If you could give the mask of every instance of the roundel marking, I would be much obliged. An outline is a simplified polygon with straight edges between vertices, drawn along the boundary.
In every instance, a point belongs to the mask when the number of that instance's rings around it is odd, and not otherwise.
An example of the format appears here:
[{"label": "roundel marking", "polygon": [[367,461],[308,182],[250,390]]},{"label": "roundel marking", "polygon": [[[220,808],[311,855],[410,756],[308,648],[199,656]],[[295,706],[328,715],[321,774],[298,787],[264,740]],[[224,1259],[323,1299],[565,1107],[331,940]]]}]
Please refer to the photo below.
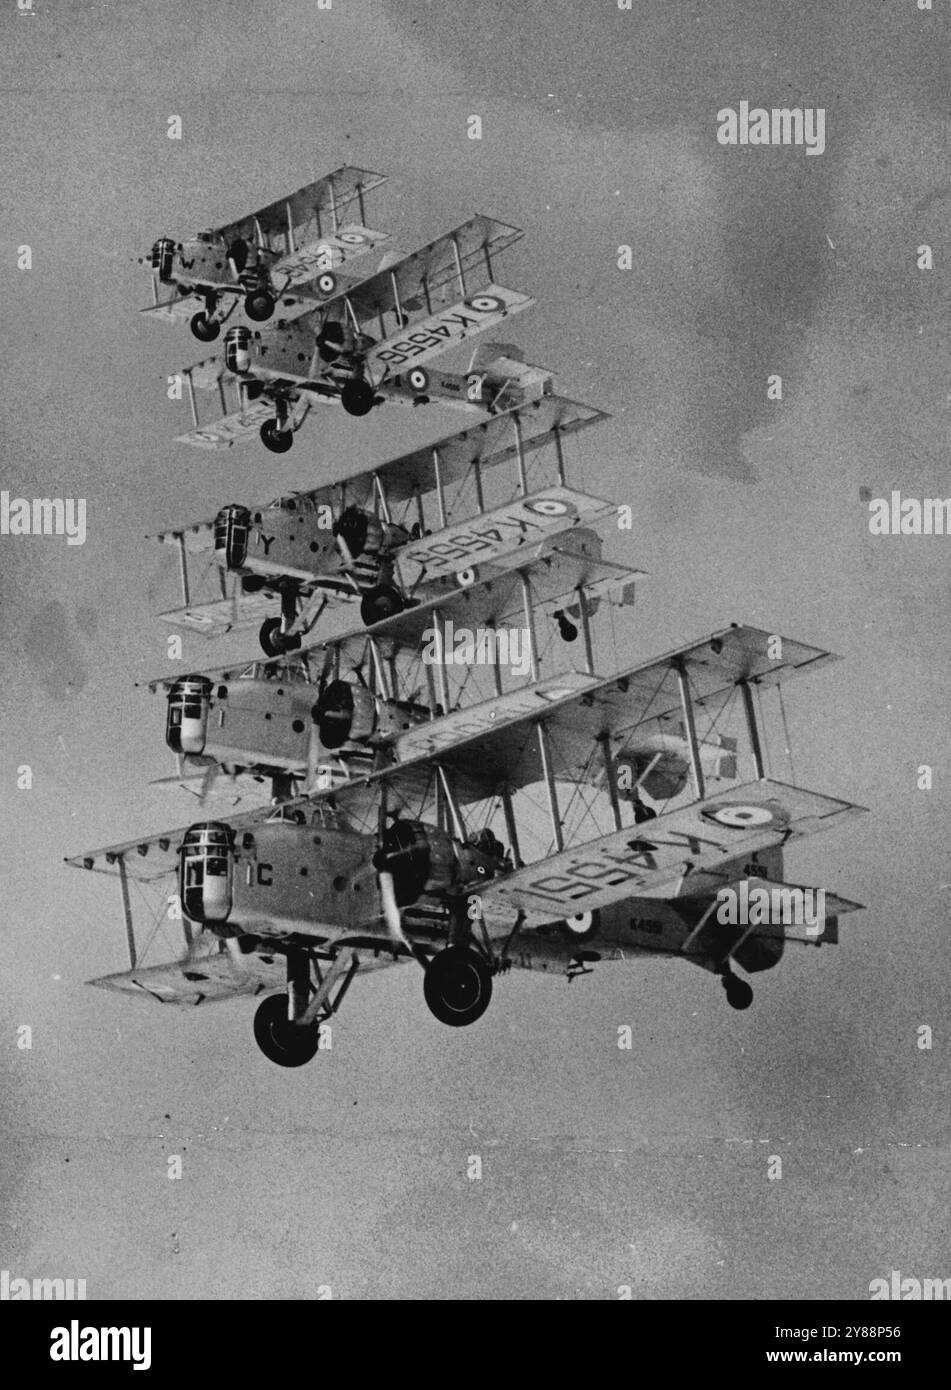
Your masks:
[{"label": "roundel marking", "polygon": [[335,276],[329,272],[324,272],[318,278],[317,283],[317,287],[321,294],[328,295],[333,293],[337,286],[337,281]]},{"label": "roundel marking", "polygon": [[367,239],[362,233],[352,232],[342,232],[337,234],[337,240],[348,245],[361,245],[365,244]]},{"label": "roundel marking", "polygon": [[565,925],[571,934],[582,935],[586,935],[590,932],[594,918],[592,911],[589,910],[564,919]]},{"label": "roundel marking", "polygon": [[722,825],[732,828],[760,827],[780,823],[779,819],[773,811],[762,805],[739,803],[725,803],[708,812],[709,818]]},{"label": "roundel marking", "polygon": [[417,391],[422,391],[427,389],[429,384],[429,375],[419,367],[410,371],[408,375],[408,380],[411,387]]},{"label": "roundel marking", "polygon": [[475,568],[469,567],[456,573],[455,578],[458,585],[463,588],[470,587],[476,582],[477,572]]},{"label": "roundel marking", "polygon": [[570,502],[556,498],[540,498],[531,501],[525,500],[522,504],[525,509],[533,513],[544,516],[553,517],[577,514],[577,508]]},{"label": "roundel marking", "polygon": [[477,295],[465,300],[466,306],[482,313],[489,313],[505,309],[504,301],[495,296],[487,295]]}]

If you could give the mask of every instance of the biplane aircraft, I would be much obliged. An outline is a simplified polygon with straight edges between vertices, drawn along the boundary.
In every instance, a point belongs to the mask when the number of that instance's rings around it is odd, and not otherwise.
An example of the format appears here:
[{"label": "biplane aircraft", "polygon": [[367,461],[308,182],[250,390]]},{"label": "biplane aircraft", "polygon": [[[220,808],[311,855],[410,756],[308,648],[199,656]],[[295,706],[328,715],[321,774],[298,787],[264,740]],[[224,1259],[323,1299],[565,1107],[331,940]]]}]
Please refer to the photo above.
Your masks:
[{"label": "biplane aircraft", "polygon": [[[196,429],[180,441],[215,447],[247,435],[249,413],[264,445],[273,452],[285,452],[292,446],[294,434],[314,403],[338,401],[349,414],[361,417],[390,398],[419,404],[433,394],[451,401],[461,395],[458,381],[432,382],[423,365],[534,304],[533,298],[495,283],[492,257],[522,237],[522,231],[485,216],[475,216],[418,250],[393,261],[361,281],[340,286],[323,303],[292,318],[282,318],[262,330],[240,325],[226,331],[222,361],[203,362],[183,371]],[[202,427],[198,421],[194,389],[219,389],[225,419]],[[466,404],[479,407],[482,384],[466,383]],[[236,382],[237,409],[228,411],[224,383]]]},{"label": "biplane aircraft", "polygon": [[[179,761],[178,781],[185,783],[187,772],[205,769],[202,797],[211,789],[220,768],[231,780],[276,778],[271,794],[285,798],[291,784],[308,790],[346,781],[386,760],[403,760],[454,738],[463,714],[468,728],[480,708],[493,722],[521,715],[589,685],[594,661],[591,619],[601,612],[632,605],[640,571],[602,560],[599,536],[582,527],[548,540],[540,562],[534,546],[518,567],[407,608],[368,627],[305,646],[289,657],[235,663],[198,674],[162,676],[147,683],[167,693],[166,742]],[[565,665],[564,650],[582,636],[583,675]],[[464,652],[458,639],[479,632],[479,651]],[[525,640],[511,639],[520,619]]]},{"label": "biplane aircraft", "polygon": [[[193,336],[211,343],[240,303],[248,319],[257,322],[269,320],[280,300],[288,307],[310,301],[324,302],[349,283],[357,283],[354,264],[389,238],[366,227],[365,194],[386,181],[384,176],[346,165],[247,216],[179,242],[167,236],[156,241],[151,250],[153,304],[142,312],[165,321],[189,320]],[[355,203],[360,222],[342,220]]]},{"label": "biplane aircraft", "polygon": [[[523,563],[534,545],[574,527],[591,525],[616,511],[614,504],[567,486],[564,445],[567,438],[606,418],[602,411],[549,393],[343,481],[281,498],[264,505],[228,504],[211,520],[159,533],[157,540],[178,550],[183,606],[160,615],[166,623],[210,637],[259,623],[261,648],[271,656],[300,647],[328,606],[357,601],[367,626],[410,606]],[[194,602],[188,557],[212,556],[218,580],[216,598]],[[512,460],[515,468],[503,471],[499,465]]]},{"label": "biplane aircraft", "polygon": [[[260,438],[272,452],[287,452],[314,403],[332,403],[340,397],[309,391],[307,387],[287,394],[286,424],[275,444],[273,400],[268,396],[254,396],[258,387],[227,371],[221,361],[212,357],[182,372],[194,428],[175,438],[175,442],[218,451]],[[477,344],[465,373],[418,367],[388,376],[377,385],[374,404],[390,402],[414,407],[435,404],[481,414],[493,414],[525,404],[554,390],[550,371],[525,362],[517,345],[492,343]],[[215,392],[222,416],[203,423],[198,405],[198,392]]]},{"label": "biplane aircraft", "polygon": [[[720,977],[730,1006],[748,1008],[753,992],[734,967],[750,975],[776,966],[787,942],[834,943],[840,915],[859,906],[830,893],[818,932],[783,917],[727,925],[716,910],[722,890],[745,885],[783,893],[783,851],[798,838],[845,823],[862,808],[780,780],[768,771],[760,694],[831,659],[826,652],[750,627],[733,626],[653,661],[599,676],[586,640],[584,671],[542,690],[535,661],[518,710],[503,693],[483,705],[439,711],[380,745],[373,765],[349,781],[253,811],[91,851],[68,863],[118,875],[131,968],[91,983],[176,1003],[199,1003],[240,994],[263,995],[254,1019],[255,1038],[267,1057],[283,1066],[300,1066],[320,1050],[323,1024],[334,1015],[357,972],[404,962],[423,970],[423,996],[434,1016],[452,1027],[472,1024],[486,1011],[496,978],[517,967],[575,978],[603,962],[662,956],[684,959]],[[158,927],[170,899],[181,907],[186,945],[184,959],[148,967],[138,959],[130,890],[132,884],[159,893]],[[387,658],[381,646],[379,680],[387,679]],[[721,742],[727,726],[737,730],[736,741]],[[388,621],[405,624],[413,610]]]}]

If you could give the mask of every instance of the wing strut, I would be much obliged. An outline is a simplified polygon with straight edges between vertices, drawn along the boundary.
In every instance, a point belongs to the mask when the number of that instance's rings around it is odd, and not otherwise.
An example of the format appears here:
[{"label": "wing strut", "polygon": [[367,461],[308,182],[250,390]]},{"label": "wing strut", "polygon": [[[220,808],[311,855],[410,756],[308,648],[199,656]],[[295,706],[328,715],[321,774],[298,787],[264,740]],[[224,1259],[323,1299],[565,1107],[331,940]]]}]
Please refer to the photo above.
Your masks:
[{"label": "wing strut", "polygon": [[513,412],[512,416],[515,434],[516,452],[519,491],[521,496],[526,496],[528,492],[528,484],[526,470],[523,435],[519,412]]},{"label": "wing strut", "polygon": [[755,773],[758,780],[764,779],[766,775],[763,749],[753,699],[753,693],[748,680],[742,679],[738,683],[741,691],[755,769]]},{"label": "wing strut", "polygon": [[549,734],[545,722],[540,720],[536,726],[536,732],[544,779],[547,793],[553,838],[557,853],[561,853],[565,847],[556,787],[553,774]]},{"label": "wing strut", "polygon": [[404,317],[399,289],[398,280],[394,269],[389,272],[390,278],[390,282],[393,295],[396,315],[399,326],[402,327],[404,323]]},{"label": "wing strut", "polygon": [[523,603],[523,613],[529,650],[530,678],[532,683],[536,683],[539,679],[536,637],[534,626],[531,589],[527,576],[523,570],[518,571]]},{"label": "wing strut", "polygon": [[685,662],[679,657],[674,664],[677,674],[681,705],[689,749],[691,772],[696,799],[703,800],[705,795],[705,788],[693,708],[687,679]]},{"label": "wing strut", "polygon": [[285,201],[285,208],[287,227],[287,243],[288,253],[292,255],[296,252],[293,223],[292,210],[290,201]]},{"label": "wing strut", "polygon": [[179,564],[183,606],[187,608],[190,604],[190,597],[186,550],[183,533],[179,532],[175,535],[179,557]]},{"label": "wing strut", "polygon": [[444,488],[442,474],[441,457],[438,449],[433,448],[432,452],[435,486],[439,519],[441,529],[445,529],[447,525]]},{"label": "wing strut", "polygon": [[623,825],[619,800],[615,765],[612,756],[610,744],[610,734],[605,732],[598,735],[598,742],[600,746],[608,793],[615,830],[621,830]]},{"label": "wing strut", "polygon": [[557,469],[557,480],[560,485],[564,486],[566,483],[564,453],[560,425],[553,425],[553,435],[556,453]]},{"label": "wing strut", "polygon": [[578,600],[585,658],[585,670],[588,675],[594,674],[594,666],[591,627],[584,585],[578,585],[575,590]]},{"label": "wing strut", "polygon": [[137,958],[129,893],[127,873],[124,856],[118,855],[117,862],[127,946],[131,969],[135,969],[137,964]]},{"label": "wing strut", "polygon": [[465,299],[467,295],[466,281],[459,249],[458,241],[454,232],[451,237],[451,242],[453,249],[455,263],[460,290],[461,297]]}]

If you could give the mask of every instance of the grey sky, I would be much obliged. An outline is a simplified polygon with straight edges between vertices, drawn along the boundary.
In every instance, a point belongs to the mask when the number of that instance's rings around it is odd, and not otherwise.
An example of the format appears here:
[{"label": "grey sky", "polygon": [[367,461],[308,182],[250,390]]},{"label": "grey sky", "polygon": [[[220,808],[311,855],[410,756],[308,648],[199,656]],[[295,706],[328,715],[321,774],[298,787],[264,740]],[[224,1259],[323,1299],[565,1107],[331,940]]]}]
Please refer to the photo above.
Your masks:
[{"label": "grey sky", "polygon": [[[0,277],[5,313],[2,486],[14,493],[86,497],[88,542],[0,538],[5,881],[0,1168],[0,1265],[19,1274],[86,1277],[90,1297],[308,1297],[328,1283],[337,1297],[605,1298],[629,1282],[640,1297],[858,1297],[892,1267],[920,1277],[950,1275],[947,1046],[949,538],[870,539],[859,492],[949,495],[948,470],[948,18],[902,3],[644,3],[620,13],[612,1],[361,2],[193,5],[34,0],[36,14],[0,16],[5,201]],[[168,668],[157,610],[175,601],[174,561],[144,534],[359,468],[454,427],[458,415],[386,410],[360,422],[328,409],[283,459],[252,446],[213,456],[172,444],[185,419],[165,395],[165,375],[204,354],[189,334],[140,320],[149,277],[133,260],[157,237],[221,222],[348,161],[390,174],[369,219],[408,247],[478,210],[522,226],[527,235],[501,262],[501,279],[540,300],[507,334],[555,371],[561,389],[614,415],[575,444],[580,481],[635,508],[635,529],[609,539],[608,554],[650,570],[616,659],[653,655],[737,619],[842,653],[838,667],[789,687],[797,780],[872,808],[860,824],[791,852],[789,874],[871,905],[845,921],[838,949],[789,951],[746,1015],[727,1011],[715,980],[676,962],[606,970],[570,987],[530,975],[503,980],[485,1020],[458,1036],[429,1017],[410,969],[357,981],[334,1029],[334,1049],[300,1072],[281,1073],[253,1047],[250,1003],[184,1012],[121,1001],[81,985],[125,962],[115,885],[62,867],[62,855],[196,818],[191,797],[145,784],[169,771],[161,702],[132,684]],[[718,146],[716,110],[742,101],[826,107],[826,152]],[[249,648],[205,645],[186,639],[185,671]],[[765,378],[782,373],[785,401],[766,404]],[[933,244],[937,269],[917,272],[915,248]],[[184,1154],[184,1180],[167,1180],[166,1154]],[[20,763],[33,765],[34,790],[13,791]],[[935,790],[915,790],[920,763],[934,765]],[[483,1155],[484,1181],[465,1180],[470,1153]],[[32,245],[34,270],[16,271],[15,248]],[[783,1156],[783,1181],[766,1181],[767,1155]],[[617,1051],[616,1028],[633,1025],[634,1051]],[[915,1048],[920,1023],[935,1027],[933,1051]],[[32,1052],[13,1045],[21,1023],[34,1027]],[[616,269],[618,245],[634,247],[634,269]],[[165,138],[170,113],[184,121],[181,143]],[[465,138],[471,113],[483,116],[483,140]]]}]

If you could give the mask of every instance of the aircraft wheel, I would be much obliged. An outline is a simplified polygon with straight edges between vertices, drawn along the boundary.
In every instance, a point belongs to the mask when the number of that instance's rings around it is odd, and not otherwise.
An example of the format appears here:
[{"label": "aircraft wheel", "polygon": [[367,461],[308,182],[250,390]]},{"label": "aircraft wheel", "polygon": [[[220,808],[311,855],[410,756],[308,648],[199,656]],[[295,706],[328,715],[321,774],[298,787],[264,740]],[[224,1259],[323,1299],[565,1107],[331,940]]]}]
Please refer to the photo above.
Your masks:
[{"label": "aircraft wheel", "polygon": [[259,640],[262,648],[269,657],[279,656],[301,647],[301,638],[300,634],[289,635],[281,632],[281,620],[277,618],[269,618],[263,622],[259,631]]},{"label": "aircraft wheel", "polygon": [[266,997],[256,1010],[253,1025],[255,1039],[260,1049],[269,1060],[284,1067],[296,1067],[306,1064],[314,1057],[319,1047],[319,1024],[303,1026],[289,1022],[287,1017],[288,999],[286,994],[277,994]]},{"label": "aircraft wheel", "polygon": [[364,416],[373,408],[375,391],[365,380],[355,378],[346,382],[341,391],[341,402],[346,412],[354,416]]},{"label": "aircraft wheel", "polygon": [[732,974],[722,976],[722,983],[726,994],[728,1005],[737,1010],[745,1010],[751,1006],[753,999],[753,991],[751,985]]},{"label": "aircraft wheel", "polygon": [[465,946],[454,946],[445,949],[432,958],[427,967],[424,978],[424,997],[429,1009],[438,1020],[449,1026],[460,1027],[469,1025],[482,1016],[489,1004],[492,993],[492,979],[488,966],[476,952]]},{"label": "aircraft wheel", "polygon": [[205,312],[199,312],[192,317],[190,324],[191,330],[194,336],[201,341],[207,343],[214,341],[220,336],[221,324],[215,320],[209,320]]},{"label": "aircraft wheel", "polygon": [[293,433],[288,430],[281,430],[275,419],[265,420],[260,429],[260,437],[262,442],[269,451],[280,454],[288,452],[293,444]]},{"label": "aircraft wheel", "polygon": [[367,627],[391,617],[402,611],[404,606],[402,597],[396,589],[388,585],[378,585],[365,592],[361,602],[361,619]]},{"label": "aircraft wheel", "polygon": [[263,322],[271,317],[275,308],[275,299],[265,291],[257,290],[247,294],[245,298],[245,311],[248,318],[256,322]]}]

